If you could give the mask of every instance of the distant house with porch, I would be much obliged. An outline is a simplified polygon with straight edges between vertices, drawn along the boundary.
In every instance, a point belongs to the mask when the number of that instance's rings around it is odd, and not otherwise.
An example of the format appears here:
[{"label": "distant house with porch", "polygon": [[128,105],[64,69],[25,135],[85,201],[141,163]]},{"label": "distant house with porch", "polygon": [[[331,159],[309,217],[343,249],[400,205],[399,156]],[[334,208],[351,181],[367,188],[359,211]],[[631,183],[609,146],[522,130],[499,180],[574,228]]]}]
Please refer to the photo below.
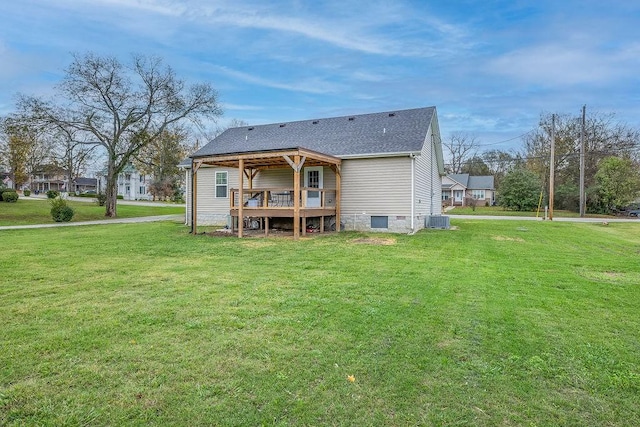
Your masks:
[{"label": "distant house with porch", "polygon": [[337,229],[411,232],[424,228],[427,217],[441,215],[439,195],[444,171],[440,134],[435,106],[414,109],[231,128],[222,133],[180,165],[186,169],[187,187],[187,221],[196,232],[198,225],[228,225],[242,237],[245,228],[260,228],[267,234],[271,227],[289,224],[295,236],[308,231],[323,231],[328,227]]},{"label": "distant house with porch", "polygon": [[471,200],[475,201],[476,206],[493,205],[495,201],[494,176],[472,176],[468,174],[449,174],[442,179],[442,204],[445,206],[465,206]]},{"label": "distant house with porch", "polygon": [[37,193],[43,193],[52,190],[61,192],[64,191],[68,191],[68,187],[69,171],[63,168],[52,164],[45,164],[40,167],[31,174],[29,186],[31,190]]},{"label": "distant house with porch", "polygon": [[97,191],[97,178],[76,177],[71,180],[71,185],[69,185],[69,174],[67,169],[51,164],[46,164],[38,168],[30,177],[28,187],[33,191],[37,193],[43,193],[52,190],[60,192],[82,193],[88,191]]}]

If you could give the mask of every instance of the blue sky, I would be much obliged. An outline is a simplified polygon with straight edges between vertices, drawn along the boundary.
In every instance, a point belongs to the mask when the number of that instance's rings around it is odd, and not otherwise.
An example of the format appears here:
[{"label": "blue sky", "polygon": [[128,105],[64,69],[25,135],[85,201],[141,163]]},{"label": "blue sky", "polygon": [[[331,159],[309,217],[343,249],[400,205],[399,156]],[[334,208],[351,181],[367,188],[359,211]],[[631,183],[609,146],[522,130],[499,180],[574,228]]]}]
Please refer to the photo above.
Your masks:
[{"label": "blue sky", "polygon": [[114,55],[127,62],[132,53],[160,55],[181,77],[190,82],[208,81],[218,90],[225,113],[221,125],[234,118],[257,124],[429,106],[436,105],[443,139],[457,131],[469,132],[488,148],[509,149],[520,145],[517,137],[535,128],[541,112],[579,114],[584,103],[589,111],[615,114],[618,120],[640,128],[640,1],[543,0],[533,1],[363,1],[341,0],[332,1],[104,0],[23,0],[0,2],[0,116],[11,112],[16,92],[45,96],[52,94],[73,54],[90,51],[103,55]]}]

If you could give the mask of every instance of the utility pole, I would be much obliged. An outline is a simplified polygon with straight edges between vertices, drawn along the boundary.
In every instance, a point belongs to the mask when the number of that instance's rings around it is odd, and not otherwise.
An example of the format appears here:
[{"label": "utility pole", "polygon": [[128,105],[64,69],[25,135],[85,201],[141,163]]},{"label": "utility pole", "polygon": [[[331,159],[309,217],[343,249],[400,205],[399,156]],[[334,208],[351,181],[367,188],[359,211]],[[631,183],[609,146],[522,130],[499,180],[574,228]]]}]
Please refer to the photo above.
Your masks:
[{"label": "utility pole", "polygon": [[584,105],[582,109],[581,131],[580,138],[580,200],[580,217],[584,217],[585,215],[586,198],[585,197],[585,156],[585,127],[586,105]]},{"label": "utility pole", "polygon": [[555,114],[552,114],[551,140],[550,155],[550,167],[549,190],[549,220],[553,220],[554,194],[554,183],[555,161]]}]

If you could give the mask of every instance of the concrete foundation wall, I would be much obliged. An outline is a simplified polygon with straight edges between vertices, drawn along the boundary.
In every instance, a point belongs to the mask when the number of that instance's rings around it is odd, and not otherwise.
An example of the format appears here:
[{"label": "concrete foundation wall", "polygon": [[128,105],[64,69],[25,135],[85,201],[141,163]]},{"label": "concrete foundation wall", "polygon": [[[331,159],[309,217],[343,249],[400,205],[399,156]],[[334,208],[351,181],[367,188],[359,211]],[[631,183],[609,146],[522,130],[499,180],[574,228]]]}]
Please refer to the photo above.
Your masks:
[{"label": "concrete foundation wall", "polygon": [[[411,217],[402,215],[388,215],[388,228],[371,228],[371,215],[365,214],[352,214],[345,215],[341,215],[341,223],[346,231],[384,232],[405,233],[411,233]],[[416,215],[414,219],[414,230],[416,231],[424,228],[425,218],[421,215]]]}]

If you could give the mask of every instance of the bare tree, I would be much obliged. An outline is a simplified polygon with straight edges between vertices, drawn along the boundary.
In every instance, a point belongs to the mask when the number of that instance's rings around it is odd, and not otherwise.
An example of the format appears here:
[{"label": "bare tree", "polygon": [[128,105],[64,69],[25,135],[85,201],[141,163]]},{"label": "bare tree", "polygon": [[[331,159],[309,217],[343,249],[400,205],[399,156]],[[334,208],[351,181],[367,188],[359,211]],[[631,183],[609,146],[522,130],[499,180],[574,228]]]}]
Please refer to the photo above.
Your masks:
[{"label": "bare tree", "polygon": [[116,217],[117,176],[141,148],[155,140],[166,130],[186,120],[191,120],[197,123],[203,118],[215,119],[223,113],[218,103],[216,91],[207,83],[186,86],[185,82],[177,78],[173,70],[156,57],[134,56],[131,67],[127,68],[114,57],[102,57],[89,53],[82,55],[74,55],[74,60],[67,69],[65,77],[58,87],[60,103],[48,101],[33,97],[21,96],[18,104],[21,109],[28,112],[38,122],[67,129],[76,142],[86,145],[100,146],[106,151],[107,159],[106,190],[106,217]]},{"label": "bare tree", "polygon": [[63,168],[68,173],[68,191],[73,192],[72,186],[75,178],[79,177],[85,173],[88,163],[93,160],[95,152],[98,147],[92,144],[87,144],[78,140],[76,136],[77,130],[69,127],[61,127],[53,136],[54,142],[53,144],[52,157],[55,164]]},{"label": "bare tree", "polygon": [[503,177],[509,172],[515,168],[519,167],[523,167],[524,160],[522,158],[519,154],[501,150],[487,150],[482,155],[482,159],[489,169],[489,174],[494,176],[494,184],[496,189],[499,189]]},{"label": "bare tree", "polygon": [[462,173],[463,167],[468,160],[478,155],[479,144],[477,137],[467,133],[459,132],[455,132],[450,135],[449,140],[442,142],[449,155],[449,173]]}]

